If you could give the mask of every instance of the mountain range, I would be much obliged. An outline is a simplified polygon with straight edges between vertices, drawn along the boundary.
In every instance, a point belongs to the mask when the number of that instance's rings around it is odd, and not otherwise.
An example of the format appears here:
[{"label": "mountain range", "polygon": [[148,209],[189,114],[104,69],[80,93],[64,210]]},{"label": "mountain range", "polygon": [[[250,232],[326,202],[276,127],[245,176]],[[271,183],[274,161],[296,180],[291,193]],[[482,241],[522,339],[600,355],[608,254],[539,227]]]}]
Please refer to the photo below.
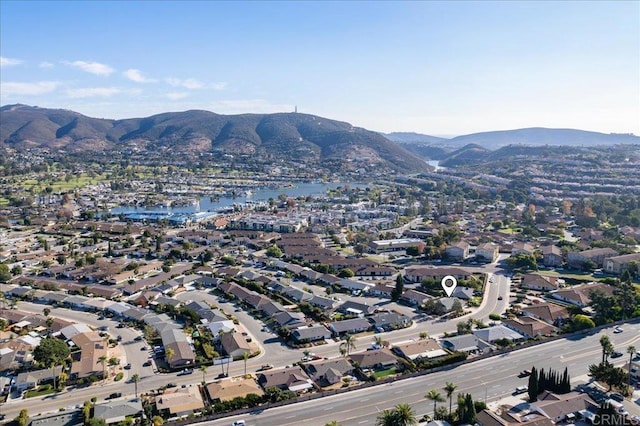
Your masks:
[{"label": "mountain range", "polygon": [[640,137],[630,134],[608,134],[571,129],[532,128],[478,133],[454,137],[450,139],[416,133],[396,133],[384,134],[353,126],[348,123],[307,114],[295,113],[224,115],[202,110],[163,113],[147,117],[117,120],[88,117],[73,111],[15,104],[0,107],[0,148],[16,150],[33,149],[63,150],[71,152],[123,150],[166,152],[171,155],[194,154],[209,152],[248,156],[262,161],[285,160],[322,163],[328,161],[379,167],[410,172],[426,170],[425,159],[454,159],[462,162],[483,157],[489,152],[509,145],[545,146],[549,145],[582,146],[625,144],[640,144]]}]

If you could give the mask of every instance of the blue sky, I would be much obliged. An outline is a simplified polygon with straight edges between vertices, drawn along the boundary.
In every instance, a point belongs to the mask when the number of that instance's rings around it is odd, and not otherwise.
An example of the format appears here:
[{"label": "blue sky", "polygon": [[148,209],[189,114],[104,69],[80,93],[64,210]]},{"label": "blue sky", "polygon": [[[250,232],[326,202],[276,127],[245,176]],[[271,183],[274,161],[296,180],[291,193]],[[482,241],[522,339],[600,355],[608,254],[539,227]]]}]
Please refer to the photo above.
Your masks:
[{"label": "blue sky", "polygon": [[380,131],[412,131],[436,135],[458,135],[476,132],[539,126],[640,134],[640,1],[442,2],[333,2],[93,1],[30,1],[0,0],[0,104],[16,103],[74,110],[93,117],[112,118],[140,117],[163,112],[203,109],[222,114],[265,113],[297,110]]}]

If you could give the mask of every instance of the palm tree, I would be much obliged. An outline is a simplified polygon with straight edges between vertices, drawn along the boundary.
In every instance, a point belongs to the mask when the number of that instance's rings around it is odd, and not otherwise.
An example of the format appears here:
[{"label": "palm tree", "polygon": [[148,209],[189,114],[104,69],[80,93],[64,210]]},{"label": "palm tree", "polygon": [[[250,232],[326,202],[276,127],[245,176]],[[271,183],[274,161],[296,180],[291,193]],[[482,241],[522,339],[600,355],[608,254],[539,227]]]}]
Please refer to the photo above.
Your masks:
[{"label": "palm tree", "polygon": [[425,396],[426,399],[428,399],[434,403],[434,408],[433,410],[435,418],[435,415],[438,401],[439,402],[444,402],[445,400],[442,396],[437,390],[433,389],[428,392]]},{"label": "palm tree", "polygon": [[610,340],[608,335],[602,335],[599,341],[601,345],[602,349],[602,363],[604,364],[607,360],[608,356],[613,352],[613,346]]},{"label": "palm tree", "polygon": [[244,369],[244,376],[248,375],[247,374],[247,361],[249,358],[249,353],[248,351],[244,351],[243,353]]},{"label": "palm tree", "polygon": [[420,340],[425,340],[429,338],[429,336],[427,332],[421,332],[419,335]]},{"label": "palm tree", "polygon": [[140,377],[137,373],[133,375],[131,379],[133,381],[135,388],[135,392],[136,400],[138,397],[138,382],[140,381]]},{"label": "palm tree", "polygon": [[378,346],[379,347],[383,347],[384,340],[383,339],[381,336],[374,336],[373,341],[374,339],[374,344]]},{"label": "palm tree", "polygon": [[394,408],[396,424],[398,426],[408,426],[417,425],[418,423],[416,416],[413,410],[409,404],[403,403],[399,403]]},{"label": "palm tree", "polygon": [[325,424],[324,426],[340,426],[342,425],[335,420],[334,420],[332,421],[331,421]]},{"label": "palm tree", "polygon": [[175,354],[175,351],[171,348],[167,348],[165,352],[165,357],[170,368],[171,361]]},{"label": "palm tree", "polygon": [[378,416],[376,420],[376,426],[413,426],[418,424],[415,414],[410,406],[405,403],[400,403],[390,410],[383,410]]},{"label": "palm tree", "polygon": [[349,355],[351,350],[356,348],[355,341],[356,343],[356,338],[349,334],[345,334],[343,338],[343,342],[340,345],[340,347],[345,349],[345,352],[347,356]]},{"label": "palm tree", "polygon": [[634,345],[630,345],[627,349],[627,352],[630,356],[628,368],[628,384],[630,388],[631,386],[631,375],[632,359],[635,353],[636,353],[636,349]]},{"label": "palm tree", "polygon": [[207,370],[206,364],[205,366],[204,364],[200,366],[200,369],[202,373],[203,379],[202,381],[203,385],[206,383],[206,379],[205,378]]},{"label": "palm tree", "polygon": [[106,383],[106,376],[107,378],[106,371],[106,365],[107,359],[108,359],[106,355],[103,355],[99,357],[98,362],[102,364],[103,370],[103,385],[105,381]]},{"label": "palm tree", "polygon": [[458,387],[454,384],[450,382],[446,382],[445,387],[443,388],[446,392],[450,404],[449,409],[449,415],[451,415],[452,409],[452,397],[454,392],[457,388]]},{"label": "palm tree", "polygon": [[395,414],[393,410],[387,410],[389,409],[385,410],[384,410],[377,416],[376,421],[376,426],[396,426],[395,420],[396,422]]}]

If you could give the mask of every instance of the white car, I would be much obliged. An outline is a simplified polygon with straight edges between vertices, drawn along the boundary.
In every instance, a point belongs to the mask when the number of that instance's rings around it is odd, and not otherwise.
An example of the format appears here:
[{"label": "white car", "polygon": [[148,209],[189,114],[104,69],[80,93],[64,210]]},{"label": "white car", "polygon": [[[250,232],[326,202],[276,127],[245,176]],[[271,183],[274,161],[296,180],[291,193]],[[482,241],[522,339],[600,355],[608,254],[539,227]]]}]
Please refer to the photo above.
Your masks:
[{"label": "white car", "polygon": [[233,426],[246,426],[245,421],[243,420],[237,420],[239,421],[235,421],[230,425]]},{"label": "white car", "polygon": [[618,326],[614,328],[613,333],[617,333],[615,334],[622,333],[624,331],[621,327]]}]

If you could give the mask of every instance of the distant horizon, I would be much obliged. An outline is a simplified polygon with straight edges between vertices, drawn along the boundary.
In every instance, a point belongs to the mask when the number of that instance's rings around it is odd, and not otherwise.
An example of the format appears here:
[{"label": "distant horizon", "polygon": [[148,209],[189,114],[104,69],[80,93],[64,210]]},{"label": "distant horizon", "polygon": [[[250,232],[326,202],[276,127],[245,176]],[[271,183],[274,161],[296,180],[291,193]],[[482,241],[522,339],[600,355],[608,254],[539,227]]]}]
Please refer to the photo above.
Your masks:
[{"label": "distant horizon", "polygon": [[[48,109],[56,109],[70,111],[78,113],[90,118],[119,121],[129,119],[140,119],[149,117],[155,115],[170,113],[181,113],[198,110],[205,111],[221,115],[233,115],[254,114],[258,115],[296,113],[316,116],[332,120],[345,122],[354,124],[340,118],[323,116],[302,111],[279,111],[271,113],[265,113],[251,112],[232,114],[225,114],[214,111],[198,108],[192,108],[184,110],[164,111],[155,114],[140,116],[125,117],[121,118],[107,117],[103,117],[86,114],[80,111],[61,107],[45,107],[38,105],[31,105],[18,102],[15,103],[0,105],[0,108],[16,105],[21,105],[29,107]],[[453,139],[457,137],[483,133],[498,132],[504,132],[531,129],[566,130],[572,130],[608,134],[626,135],[639,136],[634,133],[626,132],[602,132],[594,130],[580,128],[560,127],[548,127],[531,125],[533,126],[504,129],[496,129],[482,130],[469,133],[451,134],[444,135],[440,134],[418,132],[410,130],[402,130],[386,132],[375,129],[358,126],[370,131],[383,134],[402,133],[412,133],[424,136],[436,137],[446,139]]]},{"label": "distant horizon", "polygon": [[440,1],[360,2],[344,1],[266,2],[138,1],[128,2],[55,0],[47,1],[0,1],[0,104],[22,104],[69,109],[91,117],[136,118],[165,112],[198,109],[224,114],[289,112],[293,110],[348,122],[359,127],[382,132],[413,132],[431,135],[461,135],[504,129],[536,127],[583,129],[603,133],[640,133],[640,1],[478,1],[450,2]]}]

